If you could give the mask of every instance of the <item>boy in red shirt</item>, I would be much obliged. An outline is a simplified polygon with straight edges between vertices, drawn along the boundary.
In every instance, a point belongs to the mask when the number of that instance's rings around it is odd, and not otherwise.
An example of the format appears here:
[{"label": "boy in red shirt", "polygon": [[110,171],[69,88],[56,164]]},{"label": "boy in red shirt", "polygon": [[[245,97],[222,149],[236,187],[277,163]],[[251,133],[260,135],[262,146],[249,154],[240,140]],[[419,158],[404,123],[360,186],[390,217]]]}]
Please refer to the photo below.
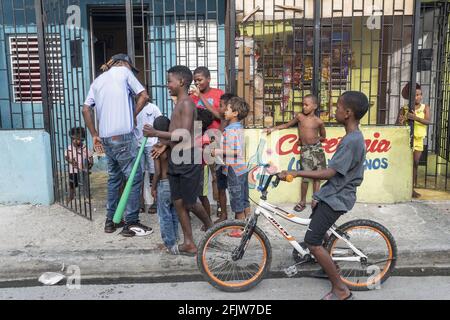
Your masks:
[{"label": "boy in red shirt", "polygon": [[212,113],[214,117],[213,123],[207,129],[220,129],[221,118],[220,113],[220,98],[224,93],[222,90],[210,87],[211,78],[209,69],[205,67],[198,67],[194,72],[194,81],[195,85],[191,89],[190,95],[195,104],[197,108],[206,109]]},{"label": "boy in red shirt", "polygon": [[[195,86],[192,86],[190,93],[192,99],[198,109],[205,109],[211,112],[213,116],[213,122],[209,125],[207,129],[215,129],[220,130],[221,124],[220,103],[220,99],[224,92],[219,89],[210,87],[211,77],[209,69],[206,67],[198,67],[193,74]],[[209,166],[212,176],[213,199],[217,202],[219,200],[219,195],[215,171],[215,165]],[[216,208],[220,208],[218,204]]]}]

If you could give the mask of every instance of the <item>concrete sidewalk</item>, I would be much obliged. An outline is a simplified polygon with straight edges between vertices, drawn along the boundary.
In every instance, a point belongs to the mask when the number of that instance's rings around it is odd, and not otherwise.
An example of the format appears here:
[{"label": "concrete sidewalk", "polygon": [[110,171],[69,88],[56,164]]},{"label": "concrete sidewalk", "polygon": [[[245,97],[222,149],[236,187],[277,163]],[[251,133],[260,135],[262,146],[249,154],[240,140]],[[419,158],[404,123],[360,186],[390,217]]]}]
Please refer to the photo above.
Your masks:
[{"label": "concrete sidewalk", "polygon": [[[176,279],[184,280],[201,279],[194,258],[182,256],[173,256],[159,249],[158,245],[162,243],[156,215],[141,214],[141,222],[154,228],[152,236],[127,238],[118,235],[119,230],[113,234],[105,234],[103,230],[105,209],[97,206],[93,222],[80,217],[58,205],[48,207],[42,206],[20,205],[22,206],[0,206],[0,282],[3,286],[10,281],[36,283],[41,274],[48,271],[59,272],[63,265],[77,265],[81,268],[82,281],[117,281],[134,278],[152,280]],[[396,240],[398,249],[397,273],[402,275],[415,274],[425,271],[437,274],[446,274],[450,269],[450,201],[417,201],[392,205],[357,204],[353,210],[338,221],[338,225],[357,218],[373,219],[388,228]],[[258,225],[266,231],[272,245],[273,255],[271,270],[273,276],[283,276],[282,270],[294,263],[290,246],[266,220],[260,219]],[[280,219],[281,224],[300,241],[303,240],[305,228]],[[201,225],[197,218],[193,218],[194,237],[197,242],[203,234],[200,230]],[[309,217],[310,208],[298,216]],[[304,269],[305,274],[312,269]]]}]

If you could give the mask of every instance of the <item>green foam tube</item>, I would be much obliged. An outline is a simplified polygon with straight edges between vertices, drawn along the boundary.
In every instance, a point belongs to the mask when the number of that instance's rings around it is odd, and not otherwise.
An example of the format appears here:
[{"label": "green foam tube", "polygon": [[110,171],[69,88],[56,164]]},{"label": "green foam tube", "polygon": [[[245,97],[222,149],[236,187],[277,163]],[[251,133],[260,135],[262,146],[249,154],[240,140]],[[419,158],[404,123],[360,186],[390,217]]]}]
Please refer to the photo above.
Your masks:
[{"label": "green foam tube", "polygon": [[145,148],[145,146],[147,142],[147,137],[145,137],[144,141],[143,141],[139,150],[138,154],[127,182],[114,215],[113,222],[117,224],[121,222],[128,200],[131,190],[134,178],[139,165],[140,165],[140,161]]}]

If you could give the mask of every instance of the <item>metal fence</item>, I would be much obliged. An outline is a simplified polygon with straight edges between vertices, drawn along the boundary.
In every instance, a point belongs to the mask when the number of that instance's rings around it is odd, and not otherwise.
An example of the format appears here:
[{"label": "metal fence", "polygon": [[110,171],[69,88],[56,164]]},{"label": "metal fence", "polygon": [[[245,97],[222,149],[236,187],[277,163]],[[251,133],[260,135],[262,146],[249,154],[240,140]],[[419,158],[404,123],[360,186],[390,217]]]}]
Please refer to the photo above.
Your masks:
[{"label": "metal fence", "polygon": [[[90,185],[89,155],[86,137],[82,132],[86,130],[82,118],[82,107],[87,91],[89,80],[89,75],[85,71],[81,48],[83,42],[87,42],[87,35],[84,29],[68,22],[67,13],[72,8],[77,11],[81,1],[70,1],[36,0],[37,31],[40,46],[39,50],[41,65],[41,73],[47,77],[41,77],[41,83],[44,105],[48,107],[49,113],[49,124],[52,150],[54,187],[55,197],[60,204],[88,219],[92,219]],[[83,148],[74,148],[74,140],[82,140]],[[76,166],[71,163],[72,158],[79,164]]]},{"label": "metal fence", "polygon": [[450,174],[450,114],[449,110],[450,100],[450,81],[449,74],[450,50],[449,46],[450,36],[449,22],[450,4],[446,1],[428,3],[422,3],[421,8],[419,28],[417,43],[418,47],[416,81],[421,87],[424,103],[430,106],[431,118],[431,123],[428,127],[427,137],[425,141],[425,146],[420,163],[417,187],[434,188],[444,190],[450,190],[449,178]]},{"label": "metal fence", "polygon": [[207,66],[211,73],[211,86],[225,89],[226,76],[225,63],[225,14],[227,1],[221,0],[166,1],[161,0],[142,0],[138,1],[127,1],[127,9],[129,13],[130,29],[128,38],[133,39],[134,43],[129,43],[129,52],[144,69],[145,76],[144,81],[152,99],[167,116],[173,108],[173,103],[166,89],[166,73],[169,68],[175,65],[186,65],[193,71],[200,66]]},{"label": "metal fence", "polygon": [[363,120],[362,124],[385,125],[395,124],[399,109],[405,103],[400,96],[401,87],[411,80],[411,68],[413,32],[414,1],[367,1],[355,0],[351,1],[335,0],[312,1],[306,0],[280,1],[270,0],[236,1],[236,51],[235,55],[237,92],[250,103],[252,112],[247,120],[247,127],[265,127],[288,121],[297,113],[302,110],[302,99],[306,94],[315,94],[320,100],[319,112],[321,119],[330,124],[335,123],[334,114],[338,97],[345,91],[350,90],[362,91],[368,96],[371,107],[369,113]]}]

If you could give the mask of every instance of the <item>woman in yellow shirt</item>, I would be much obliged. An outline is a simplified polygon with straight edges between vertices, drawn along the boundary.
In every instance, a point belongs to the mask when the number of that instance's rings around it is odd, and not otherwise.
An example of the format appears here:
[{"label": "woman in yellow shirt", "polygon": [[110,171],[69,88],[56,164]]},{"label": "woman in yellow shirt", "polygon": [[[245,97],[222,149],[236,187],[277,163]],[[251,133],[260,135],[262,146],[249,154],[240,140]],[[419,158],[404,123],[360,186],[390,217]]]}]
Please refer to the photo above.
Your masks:
[{"label": "woman in yellow shirt", "polygon": [[[427,134],[427,126],[431,123],[430,118],[430,107],[422,103],[422,91],[419,85],[416,84],[415,107],[414,112],[410,112],[406,113],[406,118],[409,120],[414,121],[414,136],[413,157],[414,161],[413,166],[413,175],[414,187],[417,183],[417,171],[419,163],[422,153],[424,149],[424,140]],[[402,91],[402,95],[405,99],[409,97],[409,84]],[[412,197],[416,198],[420,197],[420,194],[413,189]],[[405,115],[399,115],[399,123],[405,122]]]}]

